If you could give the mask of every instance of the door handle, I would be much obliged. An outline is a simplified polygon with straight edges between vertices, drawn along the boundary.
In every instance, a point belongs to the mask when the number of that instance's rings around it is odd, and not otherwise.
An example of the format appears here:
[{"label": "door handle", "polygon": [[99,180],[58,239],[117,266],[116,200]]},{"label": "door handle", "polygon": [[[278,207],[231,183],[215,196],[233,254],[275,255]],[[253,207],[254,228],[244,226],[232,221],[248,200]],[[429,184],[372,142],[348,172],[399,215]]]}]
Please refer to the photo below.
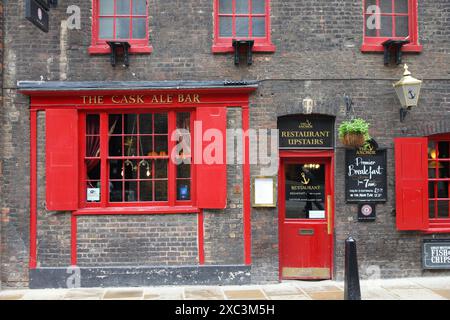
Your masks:
[{"label": "door handle", "polygon": [[327,198],[327,227],[328,235],[331,235],[332,233],[332,210],[331,195],[328,195]]}]

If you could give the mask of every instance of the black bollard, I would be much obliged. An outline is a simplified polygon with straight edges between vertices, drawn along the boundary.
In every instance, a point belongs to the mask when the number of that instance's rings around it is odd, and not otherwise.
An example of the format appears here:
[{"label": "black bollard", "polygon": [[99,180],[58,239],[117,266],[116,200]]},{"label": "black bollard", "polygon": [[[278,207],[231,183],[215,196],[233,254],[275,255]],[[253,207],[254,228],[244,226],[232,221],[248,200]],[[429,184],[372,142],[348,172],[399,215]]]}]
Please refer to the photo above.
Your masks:
[{"label": "black bollard", "polygon": [[344,300],[361,300],[361,295],[359,279],[358,265],[357,260],[357,256],[356,241],[352,237],[348,237],[345,242],[345,279]]}]

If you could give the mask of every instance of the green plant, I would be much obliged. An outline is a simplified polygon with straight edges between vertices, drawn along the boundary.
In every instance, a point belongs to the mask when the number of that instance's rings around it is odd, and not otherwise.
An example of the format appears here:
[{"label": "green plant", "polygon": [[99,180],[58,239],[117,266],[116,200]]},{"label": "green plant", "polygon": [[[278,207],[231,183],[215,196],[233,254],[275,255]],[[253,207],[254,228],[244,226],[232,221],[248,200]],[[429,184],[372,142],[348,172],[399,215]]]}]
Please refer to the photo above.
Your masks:
[{"label": "green plant", "polygon": [[369,128],[370,124],[364,120],[359,118],[356,118],[352,120],[343,121],[340,125],[338,130],[339,132],[339,137],[340,139],[344,138],[345,135],[350,134],[356,134],[363,135],[366,141],[370,139],[369,130]]}]

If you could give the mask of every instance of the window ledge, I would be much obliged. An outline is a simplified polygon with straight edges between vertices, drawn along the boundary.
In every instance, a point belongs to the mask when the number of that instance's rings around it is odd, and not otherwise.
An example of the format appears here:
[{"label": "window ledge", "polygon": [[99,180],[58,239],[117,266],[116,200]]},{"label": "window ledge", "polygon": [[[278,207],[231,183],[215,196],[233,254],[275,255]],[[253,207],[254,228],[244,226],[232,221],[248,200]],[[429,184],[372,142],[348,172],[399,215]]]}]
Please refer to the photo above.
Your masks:
[{"label": "window ledge", "polygon": [[151,207],[120,207],[98,208],[85,208],[77,210],[72,214],[77,215],[140,215],[163,214],[175,214],[194,213],[198,213],[199,211],[198,207],[188,206],[153,206]]},{"label": "window ledge", "polygon": [[[252,52],[265,52],[272,53],[276,51],[276,46],[272,44],[268,43],[269,44],[257,44],[255,43],[252,49]],[[233,53],[234,49],[232,45],[222,44],[214,44],[212,47],[212,52],[215,53]]]},{"label": "window ledge", "polygon": [[[384,49],[383,45],[379,44],[362,44],[361,49],[360,47],[361,52],[384,52]],[[418,44],[407,44],[403,46],[402,47],[402,52],[415,52],[419,53],[423,51],[423,46]]]},{"label": "window ledge", "polygon": [[[104,45],[93,45],[88,48],[88,50],[89,54],[93,55],[100,54],[108,54],[111,52],[111,48],[107,45],[106,44]],[[148,46],[136,45],[131,44],[129,51],[130,54],[150,54],[153,50],[152,46]]]}]

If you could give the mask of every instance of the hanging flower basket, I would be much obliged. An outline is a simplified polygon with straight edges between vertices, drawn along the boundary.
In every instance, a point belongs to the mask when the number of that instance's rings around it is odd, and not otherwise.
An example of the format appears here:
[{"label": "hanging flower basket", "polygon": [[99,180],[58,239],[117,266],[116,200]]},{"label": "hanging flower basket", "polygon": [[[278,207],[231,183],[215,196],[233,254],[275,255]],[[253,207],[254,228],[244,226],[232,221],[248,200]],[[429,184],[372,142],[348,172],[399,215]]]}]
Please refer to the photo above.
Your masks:
[{"label": "hanging flower basket", "polygon": [[362,119],[357,118],[349,121],[343,121],[339,127],[339,138],[342,143],[345,147],[352,148],[359,148],[363,146],[366,141],[370,139],[369,132],[369,123]]}]

